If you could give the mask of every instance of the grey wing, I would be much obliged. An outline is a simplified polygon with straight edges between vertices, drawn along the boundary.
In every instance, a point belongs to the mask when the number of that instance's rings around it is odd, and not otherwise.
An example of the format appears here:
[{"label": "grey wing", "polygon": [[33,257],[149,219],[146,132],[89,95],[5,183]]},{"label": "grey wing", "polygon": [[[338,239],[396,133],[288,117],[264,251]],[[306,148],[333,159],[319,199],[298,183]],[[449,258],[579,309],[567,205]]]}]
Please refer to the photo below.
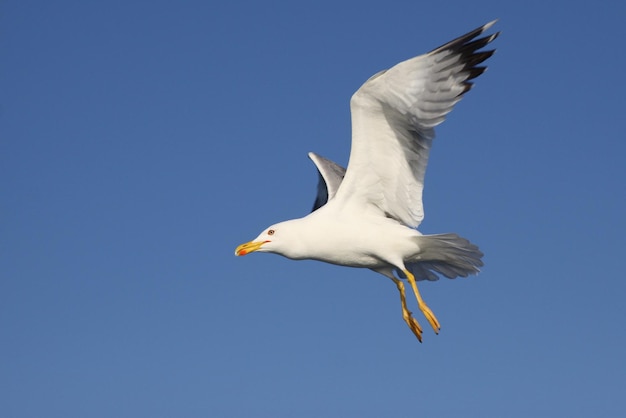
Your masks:
[{"label": "grey wing", "polygon": [[485,67],[479,65],[493,54],[494,50],[480,51],[498,36],[498,32],[484,37],[479,37],[496,23],[492,21],[428,53],[402,62],[372,77],[361,86],[351,98],[352,134],[352,143],[347,172],[336,197],[344,207],[352,206],[356,209],[366,206],[379,209],[379,214],[396,220],[400,223],[412,228],[418,227],[424,216],[422,197],[426,167],[434,134],[434,127],[442,123],[447,115],[471,87],[474,79],[484,72]]},{"label": "grey wing", "polygon": [[319,178],[317,190],[317,194],[311,213],[327,203],[329,200],[333,199],[344,177],[346,169],[330,160],[323,157],[312,152],[308,153],[308,155],[318,170]]}]

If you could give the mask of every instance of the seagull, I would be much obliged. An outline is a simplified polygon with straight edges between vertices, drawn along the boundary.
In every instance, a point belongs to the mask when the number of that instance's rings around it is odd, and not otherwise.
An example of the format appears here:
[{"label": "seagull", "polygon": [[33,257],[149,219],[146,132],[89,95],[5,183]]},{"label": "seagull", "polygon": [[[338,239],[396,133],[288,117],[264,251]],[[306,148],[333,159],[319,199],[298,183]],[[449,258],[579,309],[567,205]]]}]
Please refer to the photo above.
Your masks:
[{"label": "seagull", "polygon": [[422,198],[425,171],[434,135],[434,130],[473,85],[472,81],[487,69],[479,65],[492,56],[495,50],[480,51],[498,36],[499,32],[479,37],[495,24],[494,20],[427,53],[402,62],[369,78],[353,95],[350,102],[352,130],[351,150],[347,169],[315,153],[308,154],[319,172],[318,189],[312,212],[301,218],[289,220],[269,226],[254,239],[237,247],[234,255],[241,256],[254,252],[275,253],[294,260],[311,259],[342,266],[372,269],[392,280],[399,291],[403,319],[418,340],[422,343],[422,328],[407,306],[404,280],[408,281],[417,300],[418,307],[436,333],[440,332],[440,323],[420,295],[416,282],[424,280],[437,281],[440,275],[452,279],[478,273],[481,266],[483,254],[476,245],[454,233],[423,235],[417,229],[424,217]]}]

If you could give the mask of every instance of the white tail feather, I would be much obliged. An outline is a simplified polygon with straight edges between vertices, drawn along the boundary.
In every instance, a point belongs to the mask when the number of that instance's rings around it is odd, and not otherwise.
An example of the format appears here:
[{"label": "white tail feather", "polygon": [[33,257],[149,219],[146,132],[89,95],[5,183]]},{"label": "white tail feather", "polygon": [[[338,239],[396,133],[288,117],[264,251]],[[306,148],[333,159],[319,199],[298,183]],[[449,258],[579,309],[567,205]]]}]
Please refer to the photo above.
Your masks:
[{"label": "white tail feather", "polygon": [[[438,234],[436,235],[424,235],[415,238],[420,249],[419,253],[414,258],[405,261],[407,269],[415,276],[416,280],[438,280],[439,276],[436,273],[451,279],[458,277],[466,277],[471,274],[479,273],[479,267],[483,266],[482,258],[483,254],[478,247],[467,240],[455,234]],[[399,276],[404,277],[402,273],[398,271]]]}]

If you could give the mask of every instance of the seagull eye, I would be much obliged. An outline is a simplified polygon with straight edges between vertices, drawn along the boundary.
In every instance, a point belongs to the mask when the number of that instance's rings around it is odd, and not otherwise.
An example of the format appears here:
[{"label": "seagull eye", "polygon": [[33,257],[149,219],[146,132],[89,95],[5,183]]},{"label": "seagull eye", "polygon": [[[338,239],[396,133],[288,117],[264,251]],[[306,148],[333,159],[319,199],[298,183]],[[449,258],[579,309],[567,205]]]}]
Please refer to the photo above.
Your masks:
[{"label": "seagull eye", "polygon": [[276,232],[272,229],[271,229],[267,232],[268,235],[272,235]]}]

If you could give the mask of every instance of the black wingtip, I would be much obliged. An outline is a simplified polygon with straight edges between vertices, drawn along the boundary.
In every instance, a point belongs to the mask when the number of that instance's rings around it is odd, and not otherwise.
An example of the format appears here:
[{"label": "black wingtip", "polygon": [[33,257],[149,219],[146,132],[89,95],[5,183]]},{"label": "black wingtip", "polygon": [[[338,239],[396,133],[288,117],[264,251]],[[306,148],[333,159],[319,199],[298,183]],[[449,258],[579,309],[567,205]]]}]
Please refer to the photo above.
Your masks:
[{"label": "black wingtip", "polygon": [[499,31],[481,38],[477,38],[497,22],[496,19],[445,44],[431,51],[429,54],[437,54],[447,51],[451,52],[450,56],[456,56],[460,55],[460,60],[464,65],[464,70],[468,75],[464,82],[464,90],[458,95],[460,96],[470,90],[473,84],[470,80],[474,79],[480,75],[486,70],[486,66],[478,66],[494,54],[496,50],[479,51],[498,37],[500,33]]},{"label": "black wingtip", "polygon": [[477,47],[473,50],[479,49],[496,39],[500,32],[497,32],[493,34],[477,40],[473,42],[469,42],[471,41],[492,27],[497,21],[496,19],[465,34],[430,51],[430,53],[434,53],[450,49],[454,50],[461,46],[468,46],[474,44],[480,44],[482,45]]}]

